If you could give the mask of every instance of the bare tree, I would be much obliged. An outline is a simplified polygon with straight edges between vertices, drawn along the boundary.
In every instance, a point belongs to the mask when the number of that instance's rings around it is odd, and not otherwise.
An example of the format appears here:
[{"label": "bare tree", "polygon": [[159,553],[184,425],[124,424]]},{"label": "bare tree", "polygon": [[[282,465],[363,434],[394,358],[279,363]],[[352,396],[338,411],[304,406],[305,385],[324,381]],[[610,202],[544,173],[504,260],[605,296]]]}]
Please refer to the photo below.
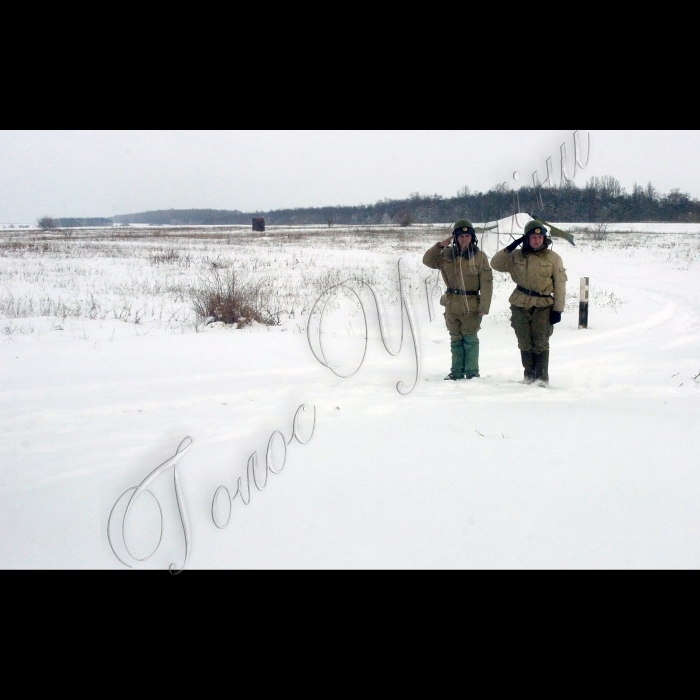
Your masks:
[{"label": "bare tree", "polygon": [[58,226],[58,222],[53,218],[47,215],[38,219],[37,223],[40,228],[45,231],[51,230],[55,230]]},{"label": "bare tree", "polygon": [[619,180],[611,176],[604,176],[601,178],[603,185],[603,189],[609,197],[616,198],[625,194],[625,190]]},{"label": "bare tree", "polygon": [[470,196],[471,194],[471,188],[468,186],[464,186],[458,190],[457,195],[458,198],[466,198]]},{"label": "bare tree", "polygon": [[622,196],[627,193],[619,180],[611,176],[604,176],[602,177],[594,177],[589,180],[587,184],[587,188],[605,197],[612,198],[617,198]]},{"label": "bare tree", "polygon": [[408,210],[404,210],[399,213],[396,218],[398,224],[402,227],[406,228],[412,225],[414,221],[414,215],[412,211]]}]

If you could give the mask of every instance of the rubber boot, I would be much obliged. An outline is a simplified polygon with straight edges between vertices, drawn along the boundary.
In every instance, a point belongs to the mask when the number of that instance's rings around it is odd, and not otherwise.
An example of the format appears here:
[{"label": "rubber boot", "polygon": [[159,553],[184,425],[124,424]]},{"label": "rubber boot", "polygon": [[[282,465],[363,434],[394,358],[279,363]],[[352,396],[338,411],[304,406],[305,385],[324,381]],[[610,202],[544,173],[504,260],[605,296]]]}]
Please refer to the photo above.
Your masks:
[{"label": "rubber boot", "polygon": [[451,374],[446,379],[446,381],[456,381],[464,379],[464,372],[465,350],[463,342],[454,342],[451,344],[452,356],[452,365]]},{"label": "rubber boot", "polygon": [[523,384],[530,385],[536,380],[535,359],[535,354],[532,352],[521,352],[522,363],[524,368],[524,379]]},{"label": "rubber boot", "polygon": [[549,363],[549,350],[541,354],[535,354],[535,380],[539,386],[544,387],[549,386],[549,375],[548,371]]},{"label": "rubber boot", "polygon": [[465,353],[464,372],[467,380],[469,380],[480,377],[479,368],[479,361],[480,343],[477,335],[473,335],[469,336],[464,336],[464,349]]}]

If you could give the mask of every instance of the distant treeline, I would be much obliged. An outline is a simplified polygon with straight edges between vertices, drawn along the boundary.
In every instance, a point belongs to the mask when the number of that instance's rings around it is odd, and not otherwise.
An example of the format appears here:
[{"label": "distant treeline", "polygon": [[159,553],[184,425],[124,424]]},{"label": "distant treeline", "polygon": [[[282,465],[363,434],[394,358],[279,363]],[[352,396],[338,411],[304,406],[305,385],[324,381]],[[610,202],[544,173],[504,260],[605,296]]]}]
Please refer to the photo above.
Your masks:
[{"label": "distant treeline", "polygon": [[104,227],[113,225],[113,220],[105,218],[60,218],[55,220],[57,226],[61,228],[90,227]]},{"label": "distant treeline", "polygon": [[174,210],[150,212],[113,217],[115,223],[166,225],[250,225],[253,217],[265,217],[267,225],[347,225],[380,224],[405,226],[415,223],[447,223],[466,217],[476,222],[487,222],[507,217],[519,209],[552,221],[591,223],[675,222],[700,223],[700,201],[676,189],[667,195],[659,193],[650,182],[645,188],[636,184],[629,194],[614,177],[592,178],[583,188],[572,184],[562,188],[546,189],[522,188],[516,194],[502,185],[485,193],[472,191],[465,186],[456,197],[448,198],[437,195],[428,196],[416,194],[404,200],[384,200],[371,205],[289,209],[261,212],[250,212],[211,210]]},{"label": "distant treeline", "polygon": [[254,216],[265,216],[265,214],[249,214],[238,211],[218,210],[207,209],[203,210],[194,209],[192,210],[168,210],[116,216],[112,219],[114,223],[127,224],[139,224],[162,225],[166,226],[174,225],[250,225]]}]

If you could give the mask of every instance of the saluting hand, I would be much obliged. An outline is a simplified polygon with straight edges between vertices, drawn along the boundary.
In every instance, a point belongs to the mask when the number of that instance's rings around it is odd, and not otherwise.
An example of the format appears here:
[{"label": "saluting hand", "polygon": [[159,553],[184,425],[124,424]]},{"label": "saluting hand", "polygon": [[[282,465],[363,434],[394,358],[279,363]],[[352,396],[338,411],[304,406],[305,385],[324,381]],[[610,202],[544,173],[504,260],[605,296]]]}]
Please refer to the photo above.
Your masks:
[{"label": "saluting hand", "polygon": [[513,253],[518,247],[526,241],[527,237],[528,236],[523,236],[523,237],[515,241],[510,245],[505,249],[510,253]]},{"label": "saluting hand", "polygon": [[451,245],[453,241],[453,237],[450,237],[444,241],[439,244],[441,248],[445,248],[450,246]]}]

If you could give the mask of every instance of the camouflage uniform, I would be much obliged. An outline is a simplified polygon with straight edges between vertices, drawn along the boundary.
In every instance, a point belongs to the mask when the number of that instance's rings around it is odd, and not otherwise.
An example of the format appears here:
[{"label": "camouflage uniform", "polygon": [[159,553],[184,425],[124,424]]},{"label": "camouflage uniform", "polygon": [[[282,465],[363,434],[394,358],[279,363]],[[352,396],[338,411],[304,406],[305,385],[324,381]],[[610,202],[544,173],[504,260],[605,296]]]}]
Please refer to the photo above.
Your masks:
[{"label": "camouflage uniform", "polygon": [[[441,305],[445,307],[445,321],[451,338],[452,360],[452,375],[457,378],[474,378],[479,376],[479,344],[478,333],[481,328],[482,317],[478,314],[489,314],[493,292],[493,277],[488,257],[473,243],[468,250],[462,253],[456,244],[443,249],[438,243],[425,254],[423,263],[430,268],[439,270],[449,291],[441,298]],[[473,231],[470,222],[462,221],[457,224],[466,224]],[[477,237],[472,233],[474,242]]]},{"label": "camouflage uniform", "polygon": [[[525,382],[530,383],[536,379],[548,384],[549,378],[548,373],[550,342],[554,329],[552,318],[561,315],[565,309],[567,276],[561,257],[547,248],[551,241],[546,238],[545,247],[539,251],[531,250],[528,242],[523,250],[503,250],[495,255],[492,262],[493,269],[510,274],[517,287],[510,299],[512,315],[511,324],[516,334],[525,372]],[[526,237],[535,232],[545,228],[540,222],[531,222],[526,229]]]}]

